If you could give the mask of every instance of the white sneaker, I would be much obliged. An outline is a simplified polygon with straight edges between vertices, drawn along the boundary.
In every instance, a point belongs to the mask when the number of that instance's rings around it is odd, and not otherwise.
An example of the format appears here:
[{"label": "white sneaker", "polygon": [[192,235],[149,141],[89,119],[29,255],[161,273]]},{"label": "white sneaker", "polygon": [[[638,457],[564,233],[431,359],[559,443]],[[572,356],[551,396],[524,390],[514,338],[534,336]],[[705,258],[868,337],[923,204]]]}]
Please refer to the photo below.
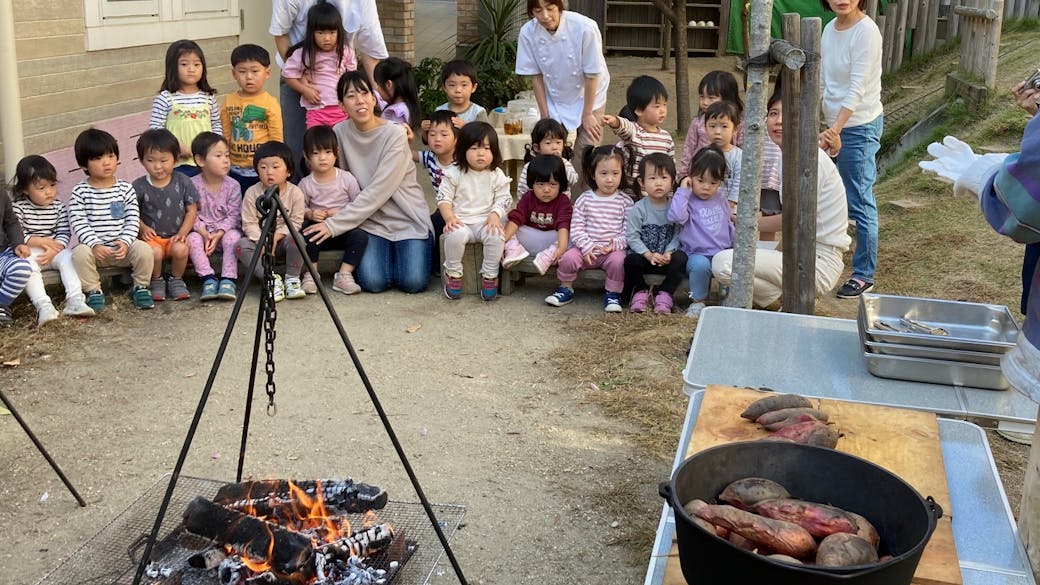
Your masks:
[{"label": "white sneaker", "polygon": [[283,301],[286,297],[286,293],[285,288],[281,275],[275,274],[274,277],[274,291],[273,293],[275,303]]},{"label": "white sneaker", "polygon": [[704,302],[693,302],[688,308],[686,312],[686,316],[692,318],[698,318],[701,312],[706,306]]},{"label": "white sneaker", "polygon": [[96,312],[85,303],[85,297],[83,293],[80,293],[66,298],[65,306],[62,312],[66,316],[89,317],[95,316]]},{"label": "white sneaker", "polygon": [[515,237],[505,242],[503,258],[500,264],[505,268],[510,268],[519,263],[530,255],[528,251],[520,244]]},{"label": "white sneaker", "polygon": [[38,309],[38,318],[37,323],[38,327],[41,327],[48,323],[58,319],[59,317],[59,313],[52,303],[48,301]]},{"label": "white sneaker", "polygon": [[306,298],[306,292],[303,290],[301,281],[299,277],[287,277],[285,280],[285,298],[292,299]]},{"label": "white sneaker", "polygon": [[317,293],[317,284],[311,274],[309,270],[305,270],[301,279],[302,287],[303,291],[308,295]]},{"label": "white sneaker", "polygon": [[545,275],[546,273],[552,265],[557,249],[557,244],[553,244],[548,247],[537,254],[534,258],[533,263],[541,275]]}]

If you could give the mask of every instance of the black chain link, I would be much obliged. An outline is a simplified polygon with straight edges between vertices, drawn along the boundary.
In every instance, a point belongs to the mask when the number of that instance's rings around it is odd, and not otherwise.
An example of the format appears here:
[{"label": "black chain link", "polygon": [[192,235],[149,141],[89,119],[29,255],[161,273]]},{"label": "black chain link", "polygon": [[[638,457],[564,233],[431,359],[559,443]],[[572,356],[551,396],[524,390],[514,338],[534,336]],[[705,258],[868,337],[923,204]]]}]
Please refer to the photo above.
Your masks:
[{"label": "black chain link", "polygon": [[[275,302],[274,245],[274,237],[267,237],[262,257],[262,261],[264,276],[264,285],[262,293],[262,310],[264,314],[265,351],[266,357],[265,370],[267,378],[265,390],[268,397],[267,414],[272,417],[276,415],[277,409],[275,402],[276,388],[274,378],[275,370],[274,351],[275,347],[277,311]],[[273,209],[268,213],[276,213]]]}]

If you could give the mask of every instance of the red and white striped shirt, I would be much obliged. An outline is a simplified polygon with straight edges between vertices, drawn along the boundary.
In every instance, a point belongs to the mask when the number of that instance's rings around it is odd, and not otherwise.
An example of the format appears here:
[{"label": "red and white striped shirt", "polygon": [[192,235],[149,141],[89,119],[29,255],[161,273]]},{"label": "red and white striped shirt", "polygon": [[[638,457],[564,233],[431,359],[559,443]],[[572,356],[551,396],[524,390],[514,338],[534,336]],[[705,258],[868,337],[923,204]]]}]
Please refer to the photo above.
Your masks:
[{"label": "red and white striped shirt", "polygon": [[620,190],[611,195],[603,196],[590,190],[583,193],[575,203],[571,221],[570,232],[572,246],[579,248],[583,255],[589,253],[597,246],[613,246],[615,250],[623,250],[627,248],[626,231],[626,218],[628,209],[632,207],[633,201]]}]

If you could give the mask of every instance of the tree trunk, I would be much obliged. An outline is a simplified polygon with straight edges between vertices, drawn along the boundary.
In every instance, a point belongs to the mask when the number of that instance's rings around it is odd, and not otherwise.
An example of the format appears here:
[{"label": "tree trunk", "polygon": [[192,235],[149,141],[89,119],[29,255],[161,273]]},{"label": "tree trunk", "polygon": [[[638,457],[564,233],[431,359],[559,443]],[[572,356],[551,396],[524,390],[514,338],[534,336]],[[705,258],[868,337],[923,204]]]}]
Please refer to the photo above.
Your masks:
[{"label": "tree trunk", "polygon": [[654,5],[661,11],[663,19],[671,23],[671,29],[674,41],[676,96],[675,94],[677,134],[685,132],[692,120],[690,104],[688,40],[686,0],[652,0]]}]

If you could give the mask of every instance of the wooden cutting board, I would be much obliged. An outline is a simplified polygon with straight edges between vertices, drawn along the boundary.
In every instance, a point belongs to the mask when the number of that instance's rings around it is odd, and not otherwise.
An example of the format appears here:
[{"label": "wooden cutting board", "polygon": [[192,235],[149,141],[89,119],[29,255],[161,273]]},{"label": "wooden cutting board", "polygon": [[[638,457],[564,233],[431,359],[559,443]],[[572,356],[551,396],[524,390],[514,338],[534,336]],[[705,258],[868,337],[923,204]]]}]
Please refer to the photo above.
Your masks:
[{"label": "wooden cutting board", "polygon": [[[945,511],[923,553],[912,583],[918,585],[962,585],[962,581],[953,536],[951,519],[953,515],[946,478],[936,416],[932,413],[827,399],[813,399],[845,435],[839,440],[837,449],[866,459],[890,471],[911,485],[924,496],[932,496]],[[767,431],[739,416],[747,405],[768,393],[750,389],[709,385],[704,395],[686,456],[690,456],[706,448],[730,442],[759,439],[768,435]],[[673,543],[663,585],[681,585],[685,583],[680,570],[676,547]]]}]

